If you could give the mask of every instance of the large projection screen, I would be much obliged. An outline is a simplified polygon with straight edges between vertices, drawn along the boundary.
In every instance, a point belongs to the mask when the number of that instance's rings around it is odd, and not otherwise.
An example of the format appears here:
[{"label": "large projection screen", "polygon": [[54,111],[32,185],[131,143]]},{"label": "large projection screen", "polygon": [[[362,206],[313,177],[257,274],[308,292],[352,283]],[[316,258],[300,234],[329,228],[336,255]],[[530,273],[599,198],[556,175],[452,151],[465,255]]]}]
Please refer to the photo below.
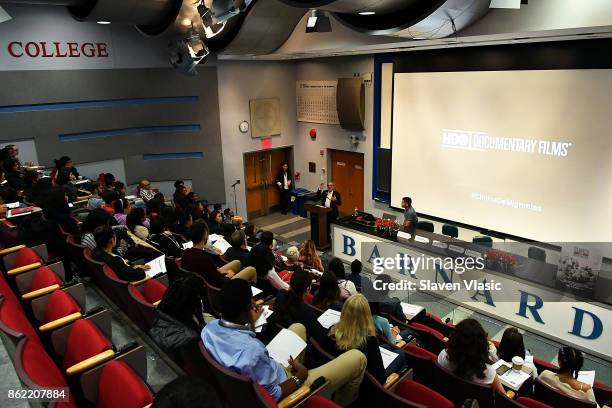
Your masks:
[{"label": "large projection screen", "polygon": [[402,196],[411,196],[417,212],[512,235],[547,242],[612,241],[612,69],[583,69],[575,70],[488,71],[407,73],[395,73],[394,78],[391,205],[399,208]]}]

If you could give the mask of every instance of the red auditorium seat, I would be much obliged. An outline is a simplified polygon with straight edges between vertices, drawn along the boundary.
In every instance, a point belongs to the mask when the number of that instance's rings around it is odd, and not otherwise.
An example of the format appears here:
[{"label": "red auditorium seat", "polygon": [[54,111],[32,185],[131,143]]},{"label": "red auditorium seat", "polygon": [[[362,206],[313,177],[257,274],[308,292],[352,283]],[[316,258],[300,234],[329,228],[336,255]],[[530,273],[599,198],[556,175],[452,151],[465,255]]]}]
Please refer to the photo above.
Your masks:
[{"label": "red auditorium seat", "polygon": [[[67,383],[60,371],[40,344],[40,343],[24,337],[17,345],[15,352],[14,364],[16,373],[23,384],[28,388],[36,389],[39,388],[45,388],[68,387]],[[71,396],[69,401],[55,404],[56,407],[77,407]]]},{"label": "red auditorium seat", "polygon": [[153,393],[139,376],[123,361],[111,361],[106,364],[102,370],[98,385],[98,397],[96,403],[96,408],[114,408],[118,407],[127,408],[143,408],[153,402]]},{"label": "red auditorium seat", "polygon": [[77,302],[67,293],[61,290],[56,290],[48,296],[49,297],[44,315],[43,324],[49,323],[58,319],[81,312],[81,309]]},{"label": "red auditorium seat", "polygon": [[459,407],[467,398],[472,398],[477,399],[481,408],[492,408],[494,405],[494,393],[490,385],[486,385],[467,380],[460,378],[450,371],[445,369],[436,362],[433,367],[433,371],[432,375],[435,380],[432,384],[432,388],[446,397]]},{"label": "red auditorium seat", "polygon": [[61,287],[64,283],[63,279],[52,269],[48,266],[41,266],[40,268],[18,275],[16,279],[16,283],[19,291],[22,295],[22,299],[29,299],[49,293]]},{"label": "red auditorium seat", "polygon": [[537,400],[555,407],[589,408],[594,408],[597,404],[574,398],[561,392],[543,382],[537,377],[534,382],[534,396]]},{"label": "red auditorium seat", "polygon": [[534,357],[533,362],[536,367],[538,371],[538,373],[540,373],[545,370],[548,370],[556,373],[559,369],[559,367],[551,363],[541,359],[537,358]]},{"label": "red auditorium seat", "polygon": [[[200,340],[199,345],[200,350],[206,370],[204,377],[218,392],[225,408],[232,408],[236,407],[247,408],[251,407],[256,408],[266,408],[270,407],[269,403],[263,395],[259,392],[259,388],[247,377],[236,373],[220,365],[205,348],[204,344]],[[283,400],[278,404],[283,406]]]},{"label": "red auditorium seat", "polygon": [[395,394],[405,399],[414,403],[433,408],[453,408],[453,403],[438,393],[423,385],[411,380],[404,380],[397,385],[394,390]]},{"label": "red auditorium seat", "polygon": [[128,307],[137,309],[139,315],[135,321],[143,330],[148,331],[152,325],[154,317],[154,311],[157,305],[162,298],[167,288],[163,283],[155,279],[150,279],[138,287],[132,285],[128,285],[128,291],[131,298],[131,303]]},{"label": "red auditorium seat", "polygon": [[402,349],[406,352],[406,356],[409,367],[411,367],[413,371],[413,379],[420,383],[430,386],[432,382],[432,375],[434,361],[437,361],[437,355],[427,350],[412,344],[407,344]]},{"label": "red auditorium seat", "polygon": [[[340,406],[328,399],[317,395],[313,395],[310,397],[300,405],[300,408],[340,408]],[[278,408],[279,405],[263,387],[257,384],[254,384],[255,390],[259,397],[261,403],[264,407],[271,408]]]},{"label": "red auditorium seat", "polygon": [[0,256],[2,256],[3,270],[10,276],[34,269],[45,263],[47,259],[47,252],[45,244],[30,248],[24,245],[20,245],[2,250],[0,252]]},{"label": "red auditorium seat", "polygon": [[437,355],[445,348],[446,341],[444,335],[436,330],[422,324],[418,323],[409,323],[408,327],[416,331],[420,336],[422,341],[425,348],[431,352]]},{"label": "red auditorium seat", "polygon": [[553,408],[551,406],[538,401],[531,398],[525,397],[520,397],[516,400],[520,405],[529,408]]},{"label": "red auditorium seat", "polygon": [[523,397],[518,398],[515,400],[506,395],[506,394],[496,390],[495,397],[495,407],[498,408],[553,408],[548,405],[531,398]]},{"label": "red auditorium seat", "polygon": [[[65,354],[64,353],[62,364],[68,375],[76,374],[80,371],[74,366],[79,363],[98,355],[102,354],[108,358],[99,358],[103,361],[113,357],[114,353],[104,353],[107,351],[112,351],[112,344],[98,328],[95,324],[88,320],[80,319],[73,324],[67,339]],[[82,340],[87,338],[87,342]]]},{"label": "red auditorium seat", "polygon": [[18,341],[23,336],[38,341],[38,335],[28,319],[18,301],[13,296],[13,300],[9,297],[0,297],[0,331],[7,335],[14,341]]}]

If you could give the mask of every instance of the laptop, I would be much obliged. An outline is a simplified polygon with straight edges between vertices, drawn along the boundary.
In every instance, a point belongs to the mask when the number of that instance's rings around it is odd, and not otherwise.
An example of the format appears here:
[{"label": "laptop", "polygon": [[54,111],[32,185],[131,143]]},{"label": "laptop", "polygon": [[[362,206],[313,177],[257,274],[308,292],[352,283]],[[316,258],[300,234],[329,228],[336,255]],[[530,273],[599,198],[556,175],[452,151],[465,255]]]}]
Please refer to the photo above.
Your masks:
[{"label": "laptop", "polygon": [[389,219],[387,220],[395,221],[397,217],[396,215],[388,213],[383,213],[382,219],[385,220]]}]

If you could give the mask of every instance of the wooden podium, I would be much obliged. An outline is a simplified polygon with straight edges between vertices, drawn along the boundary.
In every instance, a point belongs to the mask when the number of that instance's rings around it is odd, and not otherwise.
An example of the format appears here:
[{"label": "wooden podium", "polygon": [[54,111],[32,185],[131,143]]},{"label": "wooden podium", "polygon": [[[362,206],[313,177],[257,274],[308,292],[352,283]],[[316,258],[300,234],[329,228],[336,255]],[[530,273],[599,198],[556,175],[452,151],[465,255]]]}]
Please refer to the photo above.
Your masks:
[{"label": "wooden podium", "polygon": [[311,238],[314,242],[317,249],[321,250],[326,249],[330,246],[328,227],[329,227],[328,220],[328,213],[331,212],[331,208],[321,206],[310,203],[306,203],[304,208],[310,212],[311,228]]}]

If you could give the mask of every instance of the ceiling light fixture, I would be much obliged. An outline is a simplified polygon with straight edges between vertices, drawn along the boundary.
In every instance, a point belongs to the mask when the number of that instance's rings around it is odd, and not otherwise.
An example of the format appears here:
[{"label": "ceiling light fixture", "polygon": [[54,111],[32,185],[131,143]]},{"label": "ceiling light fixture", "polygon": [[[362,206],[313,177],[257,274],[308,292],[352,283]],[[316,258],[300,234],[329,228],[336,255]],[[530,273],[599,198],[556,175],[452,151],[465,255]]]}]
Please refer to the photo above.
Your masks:
[{"label": "ceiling light fixture", "polygon": [[364,16],[374,15],[377,14],[373,11],[361,11],[363,12],[359,12],[358,14]]},{"label": "ceiling light fixture", "polygon": [[323,10],[312,9],[310,14],[308,17],[306,27],[306,33],[319,32],[330,32],[332,31],[330,19],[327,16]]},{"label": "ceiling light fixture", "polygon": [[97,24],[104,25],[108,25],[112,23],[109,21],[97,21]]}]

